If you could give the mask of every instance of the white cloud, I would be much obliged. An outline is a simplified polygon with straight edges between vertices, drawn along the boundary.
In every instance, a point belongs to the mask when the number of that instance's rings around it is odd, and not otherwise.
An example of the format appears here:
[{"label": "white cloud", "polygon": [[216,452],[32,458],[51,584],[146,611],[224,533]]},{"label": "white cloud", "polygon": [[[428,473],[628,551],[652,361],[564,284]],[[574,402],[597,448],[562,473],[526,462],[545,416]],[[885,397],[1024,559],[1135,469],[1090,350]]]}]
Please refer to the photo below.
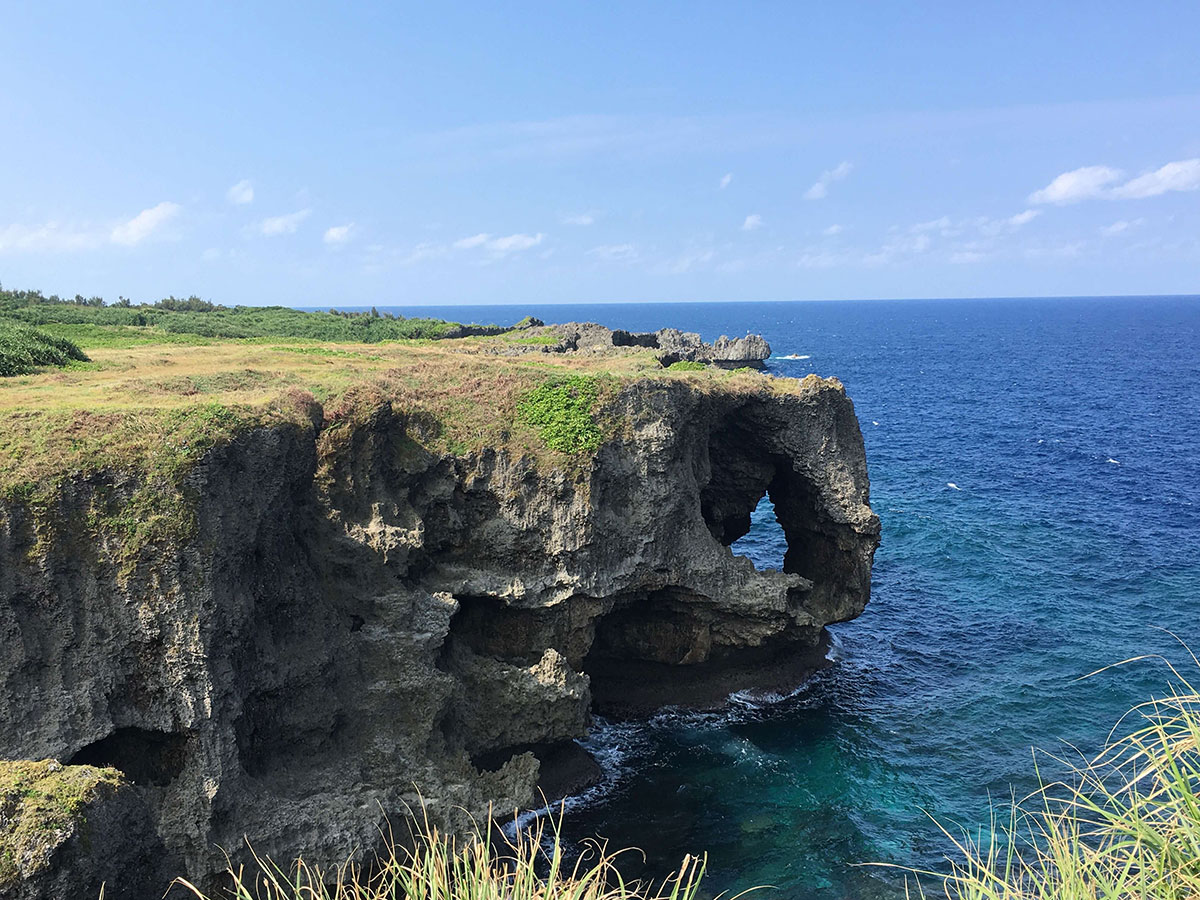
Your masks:
[{"label": "white cloud", "polygon": [[409,253],[401,257],[398,261],[401,266],[408,266],[431,259],[447,256],[447,249],[442,245],[431,242],[422,242],[414,247]]},{"label": "white cloud", "polygon": [[303,222],[311,215],[311,209],[303,209],[296,212],[264,219],[259,225],[258,231],[264,236],[269,237],[295,233]]},{"label": "white cloud", "polygon": [[486,242],[486,249],[497,256],[529,249],[542,243],[545,236],[541,233],[534,235],[520,233],[503,237],[495,238]]},{"label": "white cloud", "polygon": [[632,243],[600,245],[587,250],[587,254],[607,261],[629,261],[637,258],[637,249]]},{"label": "white cloud", "polygon": [[55,252],[94,249],[104,242],[105,236],[96,230],[80,229],[54,222],[39,225],[32,225],[11,224],[0,229],[0,252],[12,251],[23,252]]},{"label": "white cloud", "polygon": [[584,214],[568,215],[563,217],[561,221],[564,225],[579,226],[588,226],[593,224],[595,220],[594,215],[585,213]]},{"label": "white cloud", "polygon": [[131,219],[114,227],[109,235],[112,242],[127,246],[132,246],[140,243],[154,234],[178,215],[182,207],[176,203],[165,201],[153,207],[144,210]]},{"label": "white cloud", "polygon": [[457,240],[453,244],[454,249],[469,249],[482,246],[488,242],[491,238],[490,234],[484,233],[480,233],[475,235]]},{"label": "white cloud", "polygon": [[1041,210],[1028,209],[1020,213],[1013,215],[1006,220],[1009,225],[1015,227],[1020,227],[1030,222],[1041,214]]},{"label": "white cloud", "polygon": [[488,233],[481,233],[459,239],[452,244],[453,248],[462,250],[467,249],[483,248],[492,256],[498,258],[514,252],[526,250],[541,244],[546,236],[540,232],[534,235],[519,233],[501,237],[494,237]]},{"label": "white cloud", "polygon": [[916,234],[934,231],[939,231],[944,234],[953,230],[953,224],[948,216],[943,216],[937,219],[919,223],[910,226],[909,231]]},{"label": "white cloud", "polygon": [[220,259],[221,255],[221,250],[215,247],[211,247],[204,250],[201,256],[203,261],[210,262]]},{"label": "white cloud", "polygon": [[251,181],[247,180],[241,180],[227,190],[227,198],[229,202],[235,205],[245,205],[251,203],[254,198],[254,189]]},{"label": "white cloud", "polygon": [[1100,233],[1105,236],[1113,236],[1139,226],[1144,223],[1144,218],[1139,218],[1132,220],[1120,220],[1106,226],[1100,228]]},{"label": "white cloud", "polygon": [[733,173],[726,173],[720,180],[718,190],[724,190],[729,186],[733,178]]},{"label": "white cloud", "polygon": [[833,224],[824,229],[822,233],[827,236],[834,236],[841,233],[845,230],[844,226],[837,224]]},{"label": "white cloud", "polygon": [[746,217],[741,227],[741,230],[746,231],[752,231],[761,228],[763,224],[762,216],[758,214],[751,214]]},{"label": "white cloud", "polygon": [[1044,188],[1031,194],[1027,200],[1032,204],[1053,204],[1064,205],[1095,197],[1104,196],[1114,182],[1119,180],[1123,174],[1120,170],[1101,165],[1084,167],[1060,174]]},{"label": "white cloud", "polygon": [[833,169],[824,172],[805,194],[805,198],[811,200],[817,200],[826,198],[830,184],[848,177],[854,166],[848,161],[843,161]]},{"label": "white cloud", "polygon": [[323,240],[326,244],[335,245],[343,244],[350,240],[354,229],[354,223],[350,223],[343,225],[330,227],[324,233]]},{"label": "white cloud", "polygon": [[1167,163],[1158,169],[1135,178],[1115,189],[1113,193],[1115,197],[1139,199],[1156,196],[1173,191],[1190,191],[1200,189],[1200,158],[1196,158]]},{"label": "white cloud", "polygon": [[671,274],[684,274],[711,261],[716,253],[710,249],[696,250],[686,252],[664,263],[658,270]]}]

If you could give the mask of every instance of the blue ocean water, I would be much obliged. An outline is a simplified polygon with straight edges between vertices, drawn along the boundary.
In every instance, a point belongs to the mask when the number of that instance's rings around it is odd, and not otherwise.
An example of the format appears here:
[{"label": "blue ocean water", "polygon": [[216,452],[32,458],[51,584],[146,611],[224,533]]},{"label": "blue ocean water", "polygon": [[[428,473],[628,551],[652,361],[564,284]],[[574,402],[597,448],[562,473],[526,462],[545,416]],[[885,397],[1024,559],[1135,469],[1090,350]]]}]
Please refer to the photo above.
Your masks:
[{"label": "blue ocean water", "polygon": [[[974,829],[988,820],[989,804],[1033,787],[1033,745],[1063,754],[1096,749],[1123,711],[1168,684],[1168,672],[1152,661],[1080,677],[1133,655],[1161,653],[1178,662],[1187,656],[1166,628],[1200,650],[1200,298],[1159,298],[614,305],[412,309],[402,312],[504,322],[532,313],[548,321],[587,320],[640,331],[672,326],[714,337],[760,331],[773,346],[772,373],[837,375],[853,398],[866,442],[874,507],[884,523],[869,607],[859,619],[835,628],[835,664],[794,696],[769,704],[744,700],[725,714],[665,713],[639,726],[601,724],[590,744],[609,766],[610,782],[567,815],[568,838],[596,834],[646,851],[646,873],[662,874],[689,852],[708,852],[712,891],[774,884],[786,898],[895,897],[901,888],[896,875],[860,863],[881,862],[936,868],[949,847],[930,817]],[[767,503],[738,549],[763,565],[779,565],[783,542]]]}]

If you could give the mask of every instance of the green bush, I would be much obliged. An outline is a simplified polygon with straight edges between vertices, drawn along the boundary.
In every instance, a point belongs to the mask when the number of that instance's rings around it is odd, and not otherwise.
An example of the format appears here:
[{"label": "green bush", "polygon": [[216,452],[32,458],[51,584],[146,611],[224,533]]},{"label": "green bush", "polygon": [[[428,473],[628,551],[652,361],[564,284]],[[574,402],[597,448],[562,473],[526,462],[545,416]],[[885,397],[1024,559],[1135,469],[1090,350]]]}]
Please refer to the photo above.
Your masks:
[{"label": "green bush", "polygon": [[223,307],[193,296],[185,299],[168,297],[152,305],[133,305],[123,298],[118,304],[107,305],[99,298],[65,300],[56,296],[45,296],[36,291],[0,291],[0,316],[34,326],[49,325],[131,326],[152,328],[161,333],[193,335],[210,338],[306,338],[314,340],[373,343],[389,340],[414,339],[439,339],[475,333],[500,333],[503,329],[490,326],[465,326],[458,323],[426,318],[406,318],[377,312],[306,311],[284,307]]},{"label": "green bush", "polygon": [[667,367],[668,371],[704,371],[707,367],[705,364],[697,361],[685,360],[680,360],[671,364]]},{"label": "green bush", "polygon": [[521,421],[537,429],[540,437],[549,449],[569,453],[595,450],[602,441],[602,435],[592,412],[599,397],[599,386],[595,377],[581,375],[571,375],[553,378],[530,391],[517,405],[518,416]]},{"label": "green bush", "polygon": [[0,317],[0,377],[31,373],[41,366],[65,366],[73,360],[85,361],[89,358],[70,340],[48,334],[38,329],[5,319]]}]

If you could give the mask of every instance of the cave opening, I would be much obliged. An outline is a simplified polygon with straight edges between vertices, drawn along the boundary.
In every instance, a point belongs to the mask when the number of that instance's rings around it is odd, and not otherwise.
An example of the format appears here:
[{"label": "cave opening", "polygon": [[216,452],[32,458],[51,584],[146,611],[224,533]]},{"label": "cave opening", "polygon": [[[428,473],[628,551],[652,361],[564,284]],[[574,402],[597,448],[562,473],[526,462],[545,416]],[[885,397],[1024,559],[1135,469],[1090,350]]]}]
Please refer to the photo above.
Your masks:
[{"label": "cave opening", "polygon": [[754,509],[750,514],[750,527],[746,533],[730,544],[730,548],[735,555],[747,557],[759,571],[766,570],[783,571],[788,544],[783,527],[778,518],[775,506],[771,499],[769,492],[764,492]]},{"label": "cave opening", "polygon": [[100,740],[83,747],[68,760],[68,765],[86,765],[115,768],[135,784],[163,787],[171,783],[181,772],[186,761],[186,734],[153,730],[134,727],[122,727]]}]

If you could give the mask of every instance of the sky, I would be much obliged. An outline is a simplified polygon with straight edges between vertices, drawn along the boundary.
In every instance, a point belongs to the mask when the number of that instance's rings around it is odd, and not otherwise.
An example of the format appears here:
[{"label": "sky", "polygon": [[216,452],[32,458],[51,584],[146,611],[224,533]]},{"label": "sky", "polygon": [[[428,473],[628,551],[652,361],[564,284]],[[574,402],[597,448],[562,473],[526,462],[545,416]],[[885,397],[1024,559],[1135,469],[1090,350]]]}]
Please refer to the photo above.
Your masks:
[{"label": "sky", "polygon": [[146,300],[195,294],[220,303],[314,306],[1200,293],[1200,2],[815,3],[796,2],[256,3],[0,3],[0,282],[6,287]]}]

